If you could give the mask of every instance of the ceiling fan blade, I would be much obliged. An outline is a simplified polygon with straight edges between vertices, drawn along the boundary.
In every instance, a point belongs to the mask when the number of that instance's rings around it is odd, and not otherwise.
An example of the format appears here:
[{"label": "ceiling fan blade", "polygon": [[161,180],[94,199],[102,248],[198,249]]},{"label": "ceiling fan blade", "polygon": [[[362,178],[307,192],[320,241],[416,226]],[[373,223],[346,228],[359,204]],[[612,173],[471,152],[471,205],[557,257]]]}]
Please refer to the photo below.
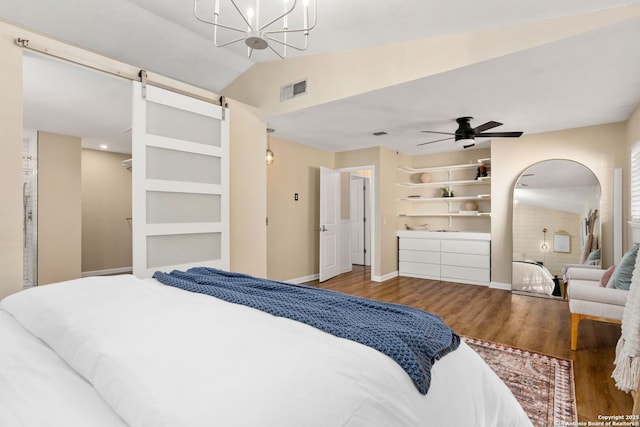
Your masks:
[{"label": "ceiling fan blade", "polygon": [[425,145],[437,142],[439,142],[447,140],[453,139],[453,137],[448,137],[450,138],[445,138],[437,140],[421,143],[417,144],[417,146]]},{"label": "ceiling fan blade", "polygon": [[473,129],[476,135],[481,132],[503,125],[504,124],[494,121],[490,121],[485,123],[474,128]]},{"label": "ceiling fan blade", "polygon": [[476,134],[476,137],[519,137],[524,133],[522,132],[487,132],[489,133],[484,133]]},{"label": "ceiling fan blade", "polygon": [[441,134],[448,135],[455,135],[455,133],[445,132],[432,131],[424,130],[420,132],[427,133]]}]

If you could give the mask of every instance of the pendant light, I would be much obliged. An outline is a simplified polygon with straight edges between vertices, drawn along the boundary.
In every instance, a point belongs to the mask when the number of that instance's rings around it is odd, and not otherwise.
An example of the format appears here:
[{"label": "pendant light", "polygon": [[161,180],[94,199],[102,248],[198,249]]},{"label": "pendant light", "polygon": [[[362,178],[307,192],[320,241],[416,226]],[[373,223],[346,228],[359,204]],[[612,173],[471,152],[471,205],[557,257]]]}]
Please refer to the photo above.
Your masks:
[{"label": "pendant light", "polygon": [[270,147],[270,139],[269,135],[275,131],[271,128],[267,128],[267,142],[266,159],[266,163],[267,165],[271,165],[273,163],[274,159],[274,154]]}]

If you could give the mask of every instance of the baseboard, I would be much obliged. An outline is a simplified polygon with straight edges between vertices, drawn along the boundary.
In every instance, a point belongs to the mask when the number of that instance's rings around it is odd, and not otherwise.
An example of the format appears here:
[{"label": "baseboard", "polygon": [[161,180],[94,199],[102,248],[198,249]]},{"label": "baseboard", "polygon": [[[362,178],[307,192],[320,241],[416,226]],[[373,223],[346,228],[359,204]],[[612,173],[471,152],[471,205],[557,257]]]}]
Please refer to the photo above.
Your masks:
[{"label": "baseboard", "polygon": [[87,271],[81,273],[81,277],[100,276],[109,275],[122,274],[131,273],[133,268],[131,267],[124,267],[120,268],[108,269],[103,270]]},{"label": "baseboard", "polygon": [[296,284],[301,284],[312,281],[319,280],[319,274],[316,274],[308,276],[287,280],[283,282],[287,283]]},{"label": "baseboard", "polygon": [[380,276],[374,275],[372,272],[371,277],[371,281],[378,282],[383,282],[390,279],[397,277],[398,277],[398,271],[395,271],[382,276]]},{"label": "baseboard", "polygon": [[512,288],[511,284],[506,283],[494,282],[490,282],[489,288],[498,289],[510,291],[512,290]]},{"label": "baseboard", "polygon": [[[316,274],[308,276],[292,279],[287,280],[284,282],[295,284],[301,284],[312,281],[319,280],[319,274]],[[398,272],[396,271],[382,276],[371,275],[371,280],[375,282],[383,282],[390,279],[394,278],[398,276]],[[352,270],[351,269],[341,272],[347,272]]]}]

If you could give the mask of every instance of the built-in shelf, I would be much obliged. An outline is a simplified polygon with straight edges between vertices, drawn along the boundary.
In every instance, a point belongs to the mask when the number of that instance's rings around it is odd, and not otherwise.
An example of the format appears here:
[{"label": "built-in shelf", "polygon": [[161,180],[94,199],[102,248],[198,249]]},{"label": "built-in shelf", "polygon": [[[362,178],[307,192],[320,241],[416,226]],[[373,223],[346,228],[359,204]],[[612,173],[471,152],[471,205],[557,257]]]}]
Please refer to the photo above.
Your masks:
[{"label": "built-in shelf", "polygon": [[[450,218],[485,218],[490,217],[490,205],[491,195],[488,191],[492,176],[476,176],[473,180],[474,172],[477,168],[480,175],[480,165],[487,167],[482,172],[490,172],[490,166],[491,162],[489,158],[482,158],[473,163],[418,168],[410,167],[401,167],[397,169],[401,172],[412,175],[407,179],[397,183],[400,188],[404,188],[398,198],[398,217],[414,218],[425,217],[434,217],[449,218],[449,229],[453,226]],[[477,201],[478,211],[463,211],[463,203],[458,211],[458,203],[467,201]],[[432,174],[434,181],[428,182],[419,182],[420,174]],[[433,189],[446,189],[453,193],[456,193],[454,197],[442,197],[439,191]],[[433,203],[448,203],[439,208]],[[473,187],[480,185],[477,189]],[[462,223],[458,225],[464,227]],[[411,189],[410,193],[407,189]]]},{"label": "built-in shelf", "polygon": [[474,169],[481,165],[489,166],[491,162],[490,158],[485,158],[481,159],[478,159],[476,163],[471,163],[455,165],[440,166],[432,167],[416,168],[405,166],[397,168],[399,171],[411,174],[418,173],[446,171],[466,169]]},{"label": "built-in shelf", "polygon": [[489,212],[462,213],[458,212],[430,212],[428,213],[399,213],[398,216],[401,217],[472,217],[487,217],[492,214]]},{"label": "built-in shelf", "polygon": [[490,182],[491,178],[490,176],[486,176],[471,180],[454,180],[434,182],[422,183],[416,183],[408,182],[398,183],[399,186],[414,188],[426,188],[439,187],[461,185],[473,185],[486,184]]},{"label": "built-in shelf", "polygon": [[399,198],[398,201],[419,202],[450,202],[454,201],[477,200],[490,200],[491,197],[490,194],[480,194],[478,195],[463,196],[447,197],[411,197]]}]

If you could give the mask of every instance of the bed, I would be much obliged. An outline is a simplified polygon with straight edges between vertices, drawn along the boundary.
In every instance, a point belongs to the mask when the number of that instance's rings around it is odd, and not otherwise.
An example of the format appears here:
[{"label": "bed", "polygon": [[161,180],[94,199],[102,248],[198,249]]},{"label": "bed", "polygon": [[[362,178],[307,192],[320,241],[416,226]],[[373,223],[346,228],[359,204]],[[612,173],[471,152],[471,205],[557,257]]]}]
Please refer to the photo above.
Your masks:
[{"label": "bed", "polygon": [[130,275],[85,278],[29,289],[5,298],[0,303],[0,423],[3,427],[62,426],[122,427],[127,426],[169,427],[228,426],[425,426],[430,425],[531,426],[529,419],[506,386],[465,342],[432,364],[428,393],[422,394],[405,370],[392,358],[363,344],[329,334],[306,324],[217,298],[168,286],[155,279],[139,279]]},{"label": "bed", "polygon": [[514,260],[512,271],[512,290],[526,292],[548,295],[553,295],[556,287],[554,277],[545,266],[533,261],[518,261]]}]

